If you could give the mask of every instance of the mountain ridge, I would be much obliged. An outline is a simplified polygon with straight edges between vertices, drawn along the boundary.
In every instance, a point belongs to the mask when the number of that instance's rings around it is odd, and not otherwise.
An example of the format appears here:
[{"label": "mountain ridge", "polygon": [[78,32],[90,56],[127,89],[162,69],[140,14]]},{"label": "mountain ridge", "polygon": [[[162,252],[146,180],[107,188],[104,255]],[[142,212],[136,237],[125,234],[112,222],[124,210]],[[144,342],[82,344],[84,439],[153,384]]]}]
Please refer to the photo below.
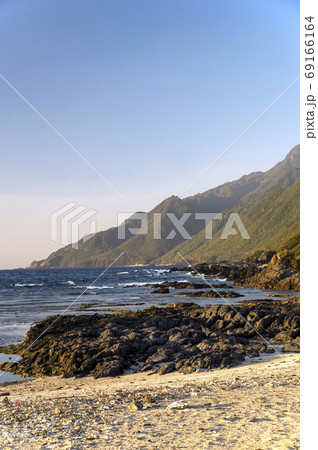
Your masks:
[{"label": "mountain ridge", "polygon": [[[148,213],[148,235],[132,234],[128,228],[141,226],[132,216],[125,224],[125,239],[118,239],[118,228],[114,227],[97,233],[85,243],[81,239],[78,243],[78,251],[69,245],[54,252],[44,260],[31,262],[30,268],[81,267],[105,267],[112,263],[121,253],[125,252],[118,262],[119,266],[128,265],[168,264],[176,263],[176,251],[184,252],[192,262],[199,262],[203,260],[218,260],[224,256],[230,259],[249,256],[249,252],[257,250],[256,243],[261,241],[266,248],[279,242],[281,234],[289,238],[299,229],[299,188],[294,188],[299,182],[299,162],[300,148],[297,144],[284,159],[265,172],[253,172],[238,179],[183,199],[173,195],[163,200]],[[205,231],[205,224],[203,220],[195,220],[195,213],[222,213],[224,218],[228,218],[231,211],[242,215],[242,219],[253,232],[249,244],[238,242],[236,236],[230,236],[227,242],[202,241],[202,235]],[[171,213],[179,218],[185,213],[192,214],[186,222],[185,227],[192,239],[186,240],[178,233],[171,239],[166,239],[173,227],[166,213]],[[155,213],[162,213],[162,224],[161,228],[163,239],[154,239]],[[213,233],[219,241],[221,224],[214,220]],[[273,236],[269,236],[270,232],[267,224],[271,224]],[[231,251],[235,243],[238,251]],[[263,208],[263,221],[259,215]],[[258,233],[255,229],[255,221],[258,225]],[[179,264],[183,264],[179,256]]]}]

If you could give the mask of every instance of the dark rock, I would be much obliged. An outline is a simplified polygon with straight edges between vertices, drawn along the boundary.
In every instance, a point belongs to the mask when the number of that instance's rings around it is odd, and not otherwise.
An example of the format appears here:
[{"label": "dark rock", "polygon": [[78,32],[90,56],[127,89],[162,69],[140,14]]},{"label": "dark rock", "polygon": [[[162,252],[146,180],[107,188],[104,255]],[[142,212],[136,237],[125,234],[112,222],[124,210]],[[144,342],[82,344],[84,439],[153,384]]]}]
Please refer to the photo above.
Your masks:
[{"label": "dark rock", "polygon": [[294,336],[292,331],[282,331],[275,336],[274,340],[277,342],[282,342],[286,343],[291,342],[294,338],[296,336]]},{"label": "dark rock", "polygon": [[166,294],[170,292],[168,288],[164,287],[160,287],[160,288],[155,289],[150,292],[150,293],[155,294]]},{"label": "dark rock", "polygon": [[173,271],[191,271],[210,276],[214,276],[234,281],[234,285],[251,286],[258,288],[288,290],[295,290],[299,291],[300,287],[299,268],[291,266],[288,260],[281,258],[275,251],[263,251],[255,257],[247,260],[234,263],[224,262],[226,263],[202,264],[197,264],[193,269],[190,267],[177,269],[175,267]]},{"label": "dark rock", "polygon": [[142,369],[142,371],[149,371],[153,369],[153,368],[152,364],[147,363],[147,364],[144,365]]},{"label": "dark rock", "polygon": [[[272,350],[261,341],[258,331],[270,342],[281,342],[285,344],[285,351],[296,351],[299,347],[299,299],[279,300],[267,299],[241,303],[235,306],[235,311],[228,305],[217,305],[201,307],[193,303],[181,303],[163,308],[150,307],[139,311],[122,311],[117,314],[70,316],[50,317],[31,327],[23,343],[2,348],[1,352],[22,354],[23,358],[15,364],[5,363],[0,366],[4,370],[31,376],[42,376],[61,375],[66,377],[91,375],[96,377],[116,376],[122,374],[124,370],[138,366],[144,371],[157,369],[162,365],[157,373],[167,373],[171,370],[179,370],[185,373],[234,365],[243,360],[246,355],[254,356]],[[255,330],[246,322],[245,318],[250,321]]]},{"label": "dark rock", "polygon": [[184,292],[178,292],[174,295],[178,295],[188,297],[199,297],[220,298],[231,298],[244,297],[244,295],[233,291],[226,291],[206,290],[208,291],[204,291]]},{"label": "dark rock", "polygon": [[116,376],[122,374],[124,369],[124,365],[122,361],[120,360],[114,360],[116,361],[111,361],[98,364],[92,373],[92,374],[95,378],[112,376]]},{"label": "dark rock", "polygon": [[291,342],[284,345],[282,349],[282,352],[294,352],[299,353],[300,351],[300,347],[298,343]]},{"label": "dark rock", "polygon": [[173,372],[175,369],[175,364],[174,362],[170,362],[160,367],[157,371],[158,374],[163,375],[167,373]]},{"label": "dark rock", "polygon": [[220,319],[216,321],[213,326],[214,330],[218,331],[222,330],[225,326],[225,324],[226,324],[224,320],[222,320]]},{"label": "dark rock", "polygon": [[259,353],[265,353],[267,349],[267,345],[262,343],[263,344],[256,344],[248,345],[246,348],[246,352],[248,356],[253,357],[258,357],[259,355]]},{"label": "dark rock", "polygon": [[283,323],[285,329],[292,329],[299,328],[300,324],[300,319],[299,314],[291,314],[286,317]]},{"label": "dark rock", "polygon": [[253,324],[257,322],[261,319],[260,315],[258,311],[254,311],[252,310],[247,316],[247,321]]}]

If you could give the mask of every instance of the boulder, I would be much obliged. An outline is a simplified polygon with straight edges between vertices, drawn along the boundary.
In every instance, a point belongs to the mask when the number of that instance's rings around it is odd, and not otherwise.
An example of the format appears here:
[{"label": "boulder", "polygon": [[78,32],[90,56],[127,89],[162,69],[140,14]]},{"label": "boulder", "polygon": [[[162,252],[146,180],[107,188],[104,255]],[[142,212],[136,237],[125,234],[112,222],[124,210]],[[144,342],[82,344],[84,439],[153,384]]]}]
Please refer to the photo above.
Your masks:
[{"label": "boulder", "polygon": [[152,294],[166,294],[170,292],[169,288],[163,287],[155,289],[150,292]]},{"label": "boulder", "polygon": [[298,343],[290,342],[292,343],[287,343],[283,346],[282,351],[283,352],[294,352],[299,353],[300,351],[300,347]]}]

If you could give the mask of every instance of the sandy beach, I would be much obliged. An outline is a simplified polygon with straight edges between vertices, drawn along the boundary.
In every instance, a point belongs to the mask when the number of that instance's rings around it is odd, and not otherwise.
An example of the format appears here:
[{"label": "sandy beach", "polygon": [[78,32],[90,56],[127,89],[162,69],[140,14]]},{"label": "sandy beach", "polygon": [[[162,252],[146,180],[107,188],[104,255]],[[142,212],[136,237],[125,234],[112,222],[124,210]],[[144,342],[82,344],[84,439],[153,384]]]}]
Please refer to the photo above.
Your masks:
[{"label": "sandy beach", "polygon": [[256,358],[246,358],[245,364],[229,369],[220,369],[189,374],[173,373],[162,375],[147,373],[129,374],[118,377],[95,379],[91,377],[77,378],[47,377],[13,384],[0,385],[1,405],[0,446],[5,449],[83,449],[87,448],[106,449],[207,449],[211,448],[248,449],[299,449],[299,354],[284,354],[281,358],[277,353]]}]

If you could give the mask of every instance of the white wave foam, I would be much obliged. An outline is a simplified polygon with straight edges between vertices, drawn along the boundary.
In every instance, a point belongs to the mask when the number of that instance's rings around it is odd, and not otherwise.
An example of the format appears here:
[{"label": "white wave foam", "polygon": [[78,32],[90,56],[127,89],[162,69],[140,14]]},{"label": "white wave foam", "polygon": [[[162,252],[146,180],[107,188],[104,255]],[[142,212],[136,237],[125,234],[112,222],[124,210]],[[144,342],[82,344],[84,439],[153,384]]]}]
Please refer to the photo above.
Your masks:
[{"label": "white wave foam", "polygon": [[131,282],[127,283],[118,283],[119,286],[143,286],[149,284],[149,282]]},{"label": "white wave foam", "polygon": [[193,282],[191,281],[190,281],[187,279],[183,279],[179,280],[175,280],[172,282],[185,283],[189,283],[189,284]]},{"label": "white wave foam", "polygon": [[73,286],[76,288],[90,290],[94,290],[98,289],[96,290],[105,289],[113,289],[113,286],[109,286],[105,285],[103,286]]},{"label": "white wave foam", "polygon": [[186,275],[187,275],[194,278],[205,278],[206,276],[205,274],[201,274],[194,272],[187,272]]}]

